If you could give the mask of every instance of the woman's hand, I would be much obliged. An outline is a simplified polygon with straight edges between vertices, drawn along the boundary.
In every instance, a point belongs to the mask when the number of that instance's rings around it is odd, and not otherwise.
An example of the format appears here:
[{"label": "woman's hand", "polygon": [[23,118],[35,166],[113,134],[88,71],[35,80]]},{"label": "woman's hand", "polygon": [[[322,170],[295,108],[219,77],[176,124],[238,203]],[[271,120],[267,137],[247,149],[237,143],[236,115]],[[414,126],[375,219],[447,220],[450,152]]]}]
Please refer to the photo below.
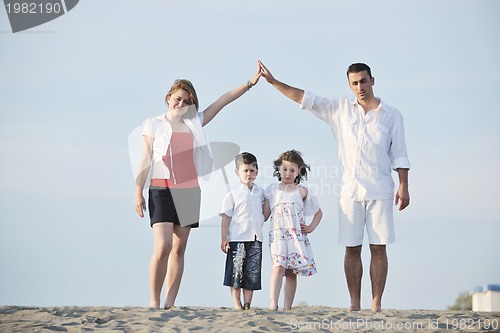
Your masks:
[{"label": "woman's hand", "polygon": [[262,71],[261,68],[260,63],[258,63],[257,70],[257,71],[251,80],[249,80],[249,84],[250,82],[251,86],[253,86],[257,84],[259,80],[262,75]]},{"label": "woman's hand", "polygon": [[143,195],[142,192],[140,193],[136,193],[135,200],[135,207],[136,211],[141,218],[145,217],[144,216],[144,211],[146,211],[145,200]]}]

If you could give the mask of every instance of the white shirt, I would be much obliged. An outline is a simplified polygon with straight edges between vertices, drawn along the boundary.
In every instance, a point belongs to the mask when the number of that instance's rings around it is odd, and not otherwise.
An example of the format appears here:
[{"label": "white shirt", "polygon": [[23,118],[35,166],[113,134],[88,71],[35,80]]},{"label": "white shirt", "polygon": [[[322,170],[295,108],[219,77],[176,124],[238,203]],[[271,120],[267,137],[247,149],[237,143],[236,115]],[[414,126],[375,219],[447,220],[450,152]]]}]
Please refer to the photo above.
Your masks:
[{"label": "white shirt", "polygon": [[220,215],[225,214],[231,218],[228,231],[227,238],[228,242],[235,242],[252,241],[256,240],[262,242],[263,240],[263,233],[262,229],[264,222],[263,207],[265,191],[254,183],[251,190],[244,184],[240,184],[226,194],[223,200]]},{"label": "white shirt", "polygon": [[[170,171],[163,161],[163,157],[166,155],[170,142],[172,134],[172,127],[165,117],[165,113],[161,115],[144,121],[142,125],[142,134],[153,138],[153,146],[151,172],[151,178],[170,179]],[[213,162],[209,147],[202,128],[203,118],[203,113],[199,112],[197,117],[189,119],[182,119],[189,128],[193,137],[194,150],[193,154],[194,162],[198,176],[208,178],[213,168]]]},{"label": "white shirt", "polygon": [[342,167],[343,174],[342,179],[341,196],[348,196],[358,201],[392,199],[394,195],[394,183],[391,173],[391,169],[403,168],[410,169],[410,164],[407,154],[402,114],[396,109],[381,101],[379,107],[366,113],[362,107],[355,101],[351,101],[344,97],[337,100],[333,99],[320,97],[309,91],[305,91],[300,108],[309,110],[315,115],[330,125],[336,139],[338,147],[338,154]]}]

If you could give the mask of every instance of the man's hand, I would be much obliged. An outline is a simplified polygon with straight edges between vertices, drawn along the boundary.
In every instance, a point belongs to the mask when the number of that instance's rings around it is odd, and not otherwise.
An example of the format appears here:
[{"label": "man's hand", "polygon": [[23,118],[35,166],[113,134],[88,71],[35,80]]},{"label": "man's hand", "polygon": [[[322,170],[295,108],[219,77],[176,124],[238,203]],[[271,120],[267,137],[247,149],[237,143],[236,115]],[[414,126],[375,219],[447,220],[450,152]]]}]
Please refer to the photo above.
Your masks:
[{"label": "man's hand", "polygon": [[275,79],[269,70],[268,70],[260,60],[259,59],[258,64],[260,66],[261,76],[265,78],[266,79],[268,83],[272,83],[276,80]]},{"label": "man's hand", "polygon": [[405,184],[401,184],[396,194],[395,199],[395,205],[396,205],[400,204],[399,209],[401,211],[406,208],[409,204],[410,202],[410,198],[408,188]]}]

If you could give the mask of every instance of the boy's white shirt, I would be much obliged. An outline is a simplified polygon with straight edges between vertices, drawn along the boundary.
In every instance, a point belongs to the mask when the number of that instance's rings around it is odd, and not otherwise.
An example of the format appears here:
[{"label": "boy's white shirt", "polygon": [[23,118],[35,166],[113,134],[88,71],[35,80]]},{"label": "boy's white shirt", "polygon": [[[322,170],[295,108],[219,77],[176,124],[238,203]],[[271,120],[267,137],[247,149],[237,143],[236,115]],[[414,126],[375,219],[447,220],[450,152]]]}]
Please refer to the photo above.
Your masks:
[{"label": "boy's white shirt", "polygon": [[230,219],[227,237],[228,242],[258,241],[263,242],[263,232],[262,228],[264,223],[264,217],[262,209],[264,201],[264,190],[254,183],[251,190],[245,184],[241,183],[228,192],[224,197],[219,215],[227,215]]}]

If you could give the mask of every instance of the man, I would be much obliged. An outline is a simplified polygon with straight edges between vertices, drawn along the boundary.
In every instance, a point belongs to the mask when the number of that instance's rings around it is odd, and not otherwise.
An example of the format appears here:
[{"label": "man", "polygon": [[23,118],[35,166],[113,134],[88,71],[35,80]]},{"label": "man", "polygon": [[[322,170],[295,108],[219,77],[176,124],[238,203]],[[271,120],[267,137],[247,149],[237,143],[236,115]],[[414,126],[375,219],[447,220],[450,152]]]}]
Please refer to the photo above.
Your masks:
[{"label": "man", "polygon": [[380,312],[382,295],[385,287],[388,268],[386,245],[395,241],[393,221],[393,208],[394,184],[391,174],[391,169],[397,171],[399,178],[399,184],[394,201],[401,211],[409,205],[408,172],[410,165],[407,155],[402,117],[399,111],[374,96],[373,89],[374,81],[370,67],[362,63],[351,64],[347,71],[349,85],[355,96],[355,100],[325,98],[317,96],[311,92],[290,86],[276,79],[264,65],[259,61],[263,77],[284,95],[300,104],[300,108],[308,110],[330,125],[337,141],[339,158],[343,171],[341,191],[339,199],[339,243],[346,246],[344,268],[351,301],[350,311],[360,311],[361,280],[363,271],[361,253],[365,227],[369,240],[371,255],[370,272],[372,291],[372,299],[371,308],[373,312]]}]

